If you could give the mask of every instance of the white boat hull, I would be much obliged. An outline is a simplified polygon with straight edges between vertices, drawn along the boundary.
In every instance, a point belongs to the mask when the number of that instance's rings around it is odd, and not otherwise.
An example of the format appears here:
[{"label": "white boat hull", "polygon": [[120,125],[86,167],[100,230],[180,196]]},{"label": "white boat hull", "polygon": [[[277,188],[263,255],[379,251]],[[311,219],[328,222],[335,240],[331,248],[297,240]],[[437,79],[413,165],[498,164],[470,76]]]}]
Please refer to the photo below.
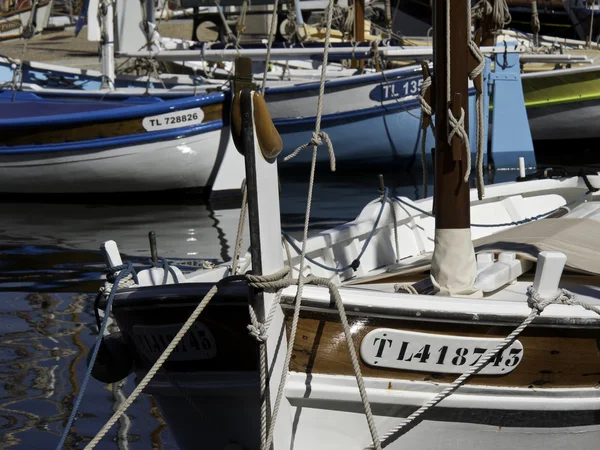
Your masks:
[{"label": "white boat hull", "polygon": [[[410,449],[429,450],[462,450],[469,448],[492,450],[523,448],[534,450],[556,450],[570,448],[585,450],[597,450],[600,431],[596,418],[600,409],[600,395],[595,389],[551,389],[541,390],[482,388],[465,387],[431,411],[430,416],[386,448],[392,450]],[[222,450],[235,441],[242,448],[255,449],[258,438],[259,403],[256,397],[257,385],[245,392],[221,382],[198,378],[193,385],[186,378],[171,373],[170,378],[179,384],[177,389],[164,379],[153,384],[148,391],[157,402],[181,450],[194,450],[200,440],[206,450]],[[326,450],[362,450],[372,443],[354,377],[344,376],[311,375],[309,382],[305,374],[294,372],[289,375],[284,401],[290,405],[291,417],[279,417],[278,421],[292,421],[290,444],[279,448]],[[388,432],[445,386],[437,383],[400,382],[374,378],[364,378],[380,437]],[[199,417],[198,407],[207,421],[190,421],[188,417]],[[183,390],[188,398],[180,397]]]},{"label": "white boat hull", "polygon": [[178,139],[174,139],[124,147],[110,148],[92,151],[67,151],[56,154],[34,154],[0,155],[0,170],[1,188],[2,192],[35,194],[72,193],[144,192],[181,189],[201,188],[207,185],[214,171],[218,169],[217,158],[222,146],[220,129]]}]

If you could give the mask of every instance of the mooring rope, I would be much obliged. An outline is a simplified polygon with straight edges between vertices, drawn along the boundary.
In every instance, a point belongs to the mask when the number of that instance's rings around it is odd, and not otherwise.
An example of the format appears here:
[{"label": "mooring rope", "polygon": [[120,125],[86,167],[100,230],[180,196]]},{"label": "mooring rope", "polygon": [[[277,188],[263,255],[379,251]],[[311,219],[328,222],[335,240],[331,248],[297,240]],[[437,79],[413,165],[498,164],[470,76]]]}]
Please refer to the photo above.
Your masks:
[{"label": "mooring rope", "polygon": [[111,268],[111,271],[107,277],[113,285],[108,296],[104,317],[98,331],[98,337],[94,345],[90,361],[72,410],[57,446],[55,450],[61,450],[75,420],[90,378],[100,347],[106,329],[109,321],[110,313],[117,289],[113,287],[118,286],[127,279],[131,279],[137,282],[137,277],[130,261],[125,264]]},{"label": "mooring rope", "polygon": [[[300,148],[283,160],[286,161],[295,156],[301,150],[311,145],[313,146],[305,220],[299,269],[298,288],[295,299],[294,308],[289,340],[280,380],[274,404],[271,422],[265,445],[264,450],[270,449],[273,442],[275,426],[288,374],[299,318],[303,288],[306,281],[303,273],[306,256],[306,245],[307,241],[316,165],[316,159],[318,147],[324,140],[328,145],[330,159],[331,171],[335,171],[335,158],[332,145],[327,134],[321,130],[321,124],[329,48],[334,6],[334,0],[329,0],[327,11],[327,24],[325,36],[323,60],[322,64],[315,129],[310,142]],[[343,307],[343,303],[338,293],[335,299],[343,325],[345,322],[345,331],[350,353],[353,358],[353,366],[363,401],[364,409],[372,439],[377,442],[378,436],[371,411],[355,351]],[[312,278],[311,282],[318,284],[317,279],[328,285],[333,296],[333,289],[337,290],[329,280]]]},{"label": "mooring rope", "polygon": [[[533,320],[543,312],[546,307],[552,304],[561,304],[575,306],[580,306],[595,313],[600,315],[600,308],[578,299],[575,294],[565,289],[559,289],[554,295],[544,298],[535,290],[533,286],[529,286],[527,290],[527,301],[530,311],[528,315],[518,327],[501,341],[495,348],[487,352],[477,363],[462,374],[456,380],[413,413],[400,424],[391,430],[382,437],[380,444],[383,448],[392,443],[419,423],[418,419],[427,411],[437,405],[463,385],[473,376],[478,374],[482,370],[502,351],[514,343],[518,337]],[[377,447],[372,444],[364,449],[369,450]]]}]

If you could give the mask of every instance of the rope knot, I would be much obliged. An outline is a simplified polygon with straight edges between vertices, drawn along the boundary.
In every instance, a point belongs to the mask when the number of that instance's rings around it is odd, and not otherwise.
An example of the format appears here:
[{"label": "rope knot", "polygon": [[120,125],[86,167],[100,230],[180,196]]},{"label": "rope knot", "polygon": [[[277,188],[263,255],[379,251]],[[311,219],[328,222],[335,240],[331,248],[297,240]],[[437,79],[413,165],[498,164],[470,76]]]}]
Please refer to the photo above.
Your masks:
[{"label": "rope knot", "polygon": [[330,167],[332,172],[336,170],[336,161],[332,143],[327,133],[323,131],[316,132],[316,131],[312,133],[311,140],[307,143],[302,145],[296,149],[289,155],[284,158],[284,162],[288,161],[292,159],[300,153],[304,149],[310,147],[308,146],[318,147],[325,143],[327,144],[327,148],[329,153],[330,163]]},{"label": "rope knot", "polygon": [[[313,132],[312,135],[310,142],[309,140],[309,145],[319,146],[323,144],[323,138],[327,135],[323,132]],[[324,139],[328,139],[328,135],[327,137]]]},{"label": "rope knot", "polygon": [[565,289],[559,289],[554,295],[544,298],[539,293],[533,286],[529,286],[527,290],[527,302],[529,307],[538,311],[538,314],[542,312],[548,305],[561,303],[567,305],[581,305],[576,299],[575,294]]},{"label": "rope knot", "polygon": [[250,336],[254,337],[260,344],[266,342],[268,337],[264,324],[255,321],[256,325],[252,324],[246,325],[249,332]]},{"label": "rope knot", "polygon": [[464,127],[465,115],[465,110],[461,106],[459,118],[457,119],[454,115],[451,109],[448,109],[448,119],[450,130],[448,137],[448,144],[452,146],[452,140],[455,134],[464,143],[466,156],[466,166],[464,178],[464,182],[468,182],[471,170],[471,156],[469,138],[468,134]]}]

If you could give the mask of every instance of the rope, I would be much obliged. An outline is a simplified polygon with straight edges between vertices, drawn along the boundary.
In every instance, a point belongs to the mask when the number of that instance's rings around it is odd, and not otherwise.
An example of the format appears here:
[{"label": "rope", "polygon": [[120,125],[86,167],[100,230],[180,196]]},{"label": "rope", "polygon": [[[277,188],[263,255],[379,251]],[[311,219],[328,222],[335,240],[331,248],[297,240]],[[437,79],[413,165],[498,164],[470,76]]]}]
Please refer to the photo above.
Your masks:
[{"label": "rope", "polygon": [[410,294],[418,294],[418,291],[411,284],[407,283],[400,283],[394,285],[394,291],[397,292],[404,292]]},{"label": "rope", "polygon": [[[84,450],[89,450],[93,449],[110,429],[122,416],[160,369],[178,344],[217,292],[219,284],[213,286],[210,290],[198,305],[167,347],[138,385],[127,399],[102,428],[98,433],[86,446]],[[109,305],[107,304],[107,312],[109,311]],[[104,315],[108,318],[108,312]]]},{"label": "rope", "polygon": [[[485,194],[485,189],[483,167],[483,162],[486,146],[484,138],[485,132],[485,117],[483,92],[476,91],[476,166],[477,170],[476,179],[476,183],[479,200],[482,200]],[[469,74],[470,80],[480,79],[483,91],[483,73],[485,66],[485,57],[478,46],[474,41],[471,34],[471,11],[468,7],[467,12],[468,18],[467,22],[468,30],[468,48],[472,55],[476,60],[478,64]],[[468,181],[468,175],[465,180]]]},{"label": "rope", "polygon": [[497,29],[501,29],[510,23],[512,19],[506,0],[494,0],[493,5],[492,18],[493,24]]},{"label": "rope", "polygon": [[266,342],[268,337],[267,333],[274,314],[276,310],[276,306],[279,305],[282,291],[280,290],[272,303],[269,313],[264,323],[259,322],[253,307],[249,304],[249,311],[251,324],[247,326],[250,335],[254,337],[259,342],[260,382],[261,416],[261,450],[266,450],[267,432],[268,432],[267,423],[267,383],[268,365],[266,347]]},{"label": "rope", "polygon": [[137,281],[137,278],[131,262],[127,262],[121,265],[111,268],[108,277],[112,282],[111,288],[109,293],[104,317],[98,331],[98,337],[94,345],[90,361],[87,368],[81,387],[74,404],[73,408],[56,449],[61,450],[74,422],[89,381],[100,347],[103,337],[105,333],[116,292],[122,281],[127,277],[131,278]]},{"label": "rope", "polygon": [[23,27],[22,36],[24,42],[20,60],[19,61],[15,72],[14,70],[12,82],[13,86],[12,102],[16,101],[15,100],[17,90],[22,90],[23,80],[23,74],[22,70],[29,40],[35,35],[35,29],[38,25],[34,25],[34,21],[37,15],[37,8],[39,0],[33,0],[28,23]]},{"label": "rope", "polygon": [[238,227],[236,239],[236,244],[232,260],[231,272],[232,276],[237,274],[237,267],[239,262],[239,258],[242,250],[243,240],[243,235],[245,219],[247,212],[247,189],[246,180],[244,179],[242,183],[242,202],[240,214],[238,223]]},{"label": "rope", "polygon": [[469,137],[464,125],[465,111],[461,106],[458,120],[449,107],[448,112],[448,117],[450,129],[448,137],[448,144],[452,146],[452,138],[456,135],[463,143],[465,148],[466,164],[464,179],[465,182],[468,182],[471,170],[471,154],[470,150]]},{"label": "rope", "polygon": [[238,18],[236,25],[237,38],[238,42],[240,42],[242,36],[245,31],[246,27],[245,25],[247,12],[249,5],[249,1],[247,0],[243,0],[243,2],[241,8],[240,15]]},{"label": "rope", "polygon": [[267,78],[269,67],[270,60],[272,47],[276,30],[278,19],[277,12],[278,14],[278,8],[279,0],[275,0],[273,7],[273,11],[271,19],[271,24],[267,46],[267,52],[263,77],[261,89],[261,93],[264,98],[265,93]]},{"label": "rope", "polygon": [[[341,268],[338,268],[327,266],[313,259],[305,254],[302,256],[304,258],[313,264],[323,269],[337,273],[342,273],[351,269],[356,271],[360,265],[360,260],[368,247],[377,229],[385,206],[389,199],[389,192],[388,188],[385,188],[384,193],[381,197],[381,206],[373,226],[358,255],[350,264]],[[302,255],[302,250],[296,245],[291,237],[286,233],[282,231],[282,236],[291,246],[297,253]],[[399,246],[397,234],[396,235],[397,255],[399,255]],[[396,222],[395,216],[395,212],[392,204],[392,211],[394,223]]]},{"label": "rope", "polygon": [[[166,285],[168,280],[169,272],[172,276],[174,285],[179,283],[177,275],[167,260],[163,257],[159,257],[157,262],[150,260],[151,267],[163,268],[164,272],[162,283],[162,285]],[[130,287],[132,286],[127,286]]]},{"label": "rope", "polygon": [[[330,168],[333,173],[336,169],[336,161],[332,143],[327,133],[323,131],[316,132],[316,131],[312,133],[311,140],[307,143],[302,145],[297,148],[289,155],[284,158],[284,163],[292,159],[298,155],[301,151],[310,146],[317,147],[323,144],[323,140],[327,145],[330,161]],[[320,115],[318,112],[318,117]]]},{"label": "rope", "polygon": [[237,38],[233,33],[227,22],[220,4],[220,0],[213,0],[217,8],[218,13],[223,24],[227,35],[227,42],[236,44],[236,48],[238,47],[237,42]]},{"label": "rope", "polygon": [[423,126],[426,117],[430,117],[430,126],[433,132],[435,132],[431,118],[433,115],[433,111],[431,107],[425,99],[425,95],[432,85],[432,77],[428,74],[423,80],[420,92],[417,98],[421,107],[421,128],[422,132],[421,141],[421,161],[422,167],[423,189],[423,197],[427,197],[428,181],[428,173],[426,159],[426,150],[427,128]]},{"label": "rope", "polygon": [[537,0],[531,0],[531,25],[532,31],[534,35],[534,43],[537,47],[539,44],[539,33],[541,26],[538,13],[537,6]]},{"label": "rope", "polygon": [[[306,247],[308,232],[315,174],[317,150],[323,138],[331,146],[328,136],[320,130],[321,123],[330,38],[334,4],[334,0],[329,0],[327,11],[327,25],[325,37],[323,61],[321,68],[321,74],[315,130],[309,145],[313,145],[308,194],[300,262],[299,269],[298,290],[295,298],[294,311],[286,355],[273,409],[272,419],[269,429],[264,450],[270,449],[272,445],[276,421],[284,390],[287,379],[298,323],[304,283],[309,281],[304,278],[303,273],[306,255]],[[362,399],[371,435],[374,441],[378,441],[377,432],[366,394],[350,331],[341,300],[334,285],[327,279],[317,279],[325,285],[330,286],[330,291],[335,299],[345,331],[346,337]],[[335,159],[332,158],[333,152],[331,147],[330,154],[332,171],[335,169]],[[312,279],[312,281],[318,284],[316,279]]]},{"label": "rope", "polygon": [[593,38],[593,24],[595,12],[595,7],[594,9],[595,4],[595,0],[592,0],[591,3],[590,14],[591,12],[590,23],[590,28],[588,40],[588,48],[591,48],[591,42]]},{"label": "rope", "polygon": [[[449,107],[447,111],[448,117],[448,125],[450,129],[448,137],[448,144],[452,147],[452,138],[456,135],[462,142],[465,148],[466,156],[466,166],[464,178],[464,182],[468,182],[471,169],[471,158],[469,140],[468,134],[464,127],[465,110],[461,107],[459,117],[457,118]],[[446,6],[446,79],[446,89],[447,99],[451,102],[451,57],[450,32],[451,28],[450,17],[450,1],[446,1]]]},{"label": "rope", "polygon": [[[533,286],[529,286],[527,290],[527,302],[531,310],[525,320],[493,349],[489,351],[473,366],[461,375],[452,383],[413,413],[399,425],[391,430],[382,437],[380,444],[383,448],[396,440],[418,424],[417,419],[430,409],[434,407],[453,393],[473,376],[477,374],[502,351],[514,343],[518,337],[533,320],[544,311],[547,306],[553,304],[561,304],[579,306],[600,315],[600,308],[577,299],[575,294],[565,289],[560,289],[552,296],[544,298],[537,292]],[[372,445],[366,449],[379,448]]]}]

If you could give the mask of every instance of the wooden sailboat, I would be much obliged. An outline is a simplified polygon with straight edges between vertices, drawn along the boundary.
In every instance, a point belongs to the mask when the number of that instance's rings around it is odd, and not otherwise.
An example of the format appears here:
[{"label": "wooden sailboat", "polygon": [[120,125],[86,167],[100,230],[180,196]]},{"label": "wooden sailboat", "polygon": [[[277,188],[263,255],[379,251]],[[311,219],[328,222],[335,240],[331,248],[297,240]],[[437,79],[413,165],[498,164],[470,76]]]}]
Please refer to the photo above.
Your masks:
[{"label": "wooden sailboat", "polygon": [[0,41],[8,39],[13,39],[25,36],[28,38],[40,32],[47,26],[52,8],[53,0],[25,0],[27,1],[4,2],[9,8],[0,7]]},{"label": "wooden sailboat", "polygon": [[[535,449],[595,449],[600,435],[598,377],[600,370],[597,341],[600,336],[600,301],[597,232],[600,226],[599,175],[511,183],[489,187],[486,198],[478,201],[464,177],[468,163],[462,126],[467,128],[467,69],[470,65],[466,1],[445,2],[435,1],[436,171],[434,198],[418,202],[389,198],[387,193],[364,210],[356,221],[317,235],[289,250],[281,246],[276,161],[281,145],[261,97],[247,89],[239,93],[233,108],[234,137],[246,163],[251,250],[246,259],[187,276],[156,267],[137,274],[137,281],[108,295],[108,284],[97,305],[111,310],[123,334],[109,338],[95,369],[103,381],[114,381],[135,370],[139,383],[134,394],[87,447],[91,449],[142,389],[154,396],[180,448],[239,449],[340,449],[391,448],[448,449],[525,447]],[[116,284],[128,272],[113,241],[103,247]],[[252,264],[251,275],[235,268]],[[435,223],[428,210],[433,207]]]}]

